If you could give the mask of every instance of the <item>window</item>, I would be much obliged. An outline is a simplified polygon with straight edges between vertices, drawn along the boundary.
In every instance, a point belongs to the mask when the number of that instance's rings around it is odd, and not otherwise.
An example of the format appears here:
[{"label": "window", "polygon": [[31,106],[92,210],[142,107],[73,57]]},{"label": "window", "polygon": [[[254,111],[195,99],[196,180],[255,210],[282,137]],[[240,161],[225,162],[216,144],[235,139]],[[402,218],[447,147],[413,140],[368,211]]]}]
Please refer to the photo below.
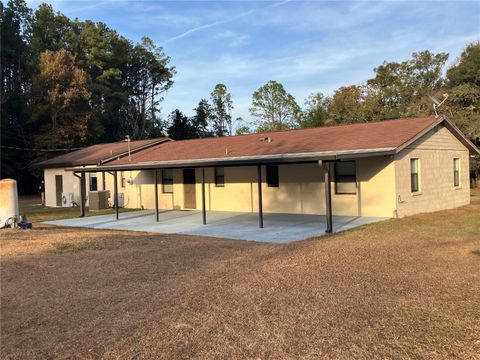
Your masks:
[{"label": "window", "polygon": [[419,184],[419,159],[410,159],[411,175],[411,192],[413,193],[418,192],[420,191]]},{"label": "window", "polygon": [[215,186],[218,187],[224,187],[225,184],[224,169],[223,167],[216,167],[215,169],[214,167],[215,182]]},{"label": "window", "polygon": [[334,166],[335,180],[335,194],[356,194],[356,166],[355,161],[342,161],[340,162],[335,162]]},{"label": "window", "polygon": [[454,180],[454,185],[455,187],[459,187],[460,185],[460,159],[458,158],[454,158],[453,161]]},{"label": "window", "polygon": [[279,180],[278,165],[267,165],[266,168],[266,176],[267,186],[270,187],[279,187]]},{"label": "window", "polygon": [[89,187],[90,191],[97,191],[98,189],[97,176],[95,175],[90,175],[89,180]]},{"label": "window", "polygon": [[166,170],[162,170],[162,192],[165,193],[173,193],[173,170],[171,169],[164,169]]},{"label": "window", "polygon": [[121,188],[125,188],[126,186],[126,178],[122,177],[121,180]]}]

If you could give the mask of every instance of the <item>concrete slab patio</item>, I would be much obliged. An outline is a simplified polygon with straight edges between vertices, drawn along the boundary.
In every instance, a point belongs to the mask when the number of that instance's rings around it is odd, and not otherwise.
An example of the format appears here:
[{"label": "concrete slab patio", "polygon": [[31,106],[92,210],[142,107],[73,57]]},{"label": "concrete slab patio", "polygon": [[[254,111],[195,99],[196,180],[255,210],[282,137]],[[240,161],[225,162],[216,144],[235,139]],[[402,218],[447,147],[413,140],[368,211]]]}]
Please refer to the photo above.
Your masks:
[{"label": "concrete slab patio", "polygon": [[[139,231],[158,233],[174,233],[206,236],[263,242],[280,243],[287,243],[306,239],[311,237],[325,235],[325,216],[296,214],[264,213],[264,229],[259,229],[258,224],[258,214],[254,213],[229,212],[211,211],[207,212],[207,225],[202,225],[202,216],[200,211],[165,210],[160,212],[160,222],[155,222],[155,212],[150,210],[121,213],[119,220],[114,220],[114,214],[50,221],[44,223],[53,225],[105,229]],[[384,220],[386,218],[364,217],[333,216],[334,232],[351,229],[359,226]]]}]

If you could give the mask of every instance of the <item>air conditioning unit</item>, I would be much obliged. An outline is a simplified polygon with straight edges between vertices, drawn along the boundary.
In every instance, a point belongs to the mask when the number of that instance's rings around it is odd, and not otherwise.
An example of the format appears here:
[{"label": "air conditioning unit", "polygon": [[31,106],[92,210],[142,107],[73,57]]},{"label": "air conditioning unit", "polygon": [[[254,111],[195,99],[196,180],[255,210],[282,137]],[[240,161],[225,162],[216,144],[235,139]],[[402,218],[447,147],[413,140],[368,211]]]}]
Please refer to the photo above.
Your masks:
[{"label": "air conditioning unit", "polygon": [[73,207],[74,205],[74,194],[72,193],[62,193],[62,207]]},{"label": "air conditioning unit", "polygon": [[90,191],[89,194],[89,210],[99,210],[108,209],[108,203],[109,191],[103,190],[99,190],[101,191]]}]

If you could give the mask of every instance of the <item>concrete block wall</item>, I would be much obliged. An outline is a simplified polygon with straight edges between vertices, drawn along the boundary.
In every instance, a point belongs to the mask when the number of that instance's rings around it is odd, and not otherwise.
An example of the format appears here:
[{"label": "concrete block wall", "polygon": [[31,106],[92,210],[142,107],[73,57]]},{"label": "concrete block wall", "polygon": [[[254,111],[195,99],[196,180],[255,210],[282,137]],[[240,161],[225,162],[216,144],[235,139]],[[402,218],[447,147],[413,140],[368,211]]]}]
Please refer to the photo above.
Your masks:
[{"label": "concrete block wall", "polygon": [[[469,172],[469,153],[465,147],[449,130],[442,126],[438,126],[420,139],[398,154],[395,158],[397,216],[401,217],[419,213],[430,212],[453,208],[465,205],[470,202]],[[419,178],[420,190],[417,194],[411,192],[410,167],[411,158],[418,158],[420,166]],[[460,186],[454,187],[453,158],[460,158]]]}]

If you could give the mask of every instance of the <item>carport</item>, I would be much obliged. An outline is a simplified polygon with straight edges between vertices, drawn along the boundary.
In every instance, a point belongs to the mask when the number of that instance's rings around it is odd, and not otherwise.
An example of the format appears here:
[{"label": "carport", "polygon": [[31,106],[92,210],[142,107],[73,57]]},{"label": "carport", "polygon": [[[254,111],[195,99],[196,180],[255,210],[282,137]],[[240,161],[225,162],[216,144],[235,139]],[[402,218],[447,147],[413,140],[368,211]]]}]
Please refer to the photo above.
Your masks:
[{"label": "carport", "polygon": [[[253,213],[209,211],[208,216],[209,222],[205,226],[200,220],[203,212],[196,210],[159,210],[160,219],[157,223],[151,219],[155,217],[155,211],[149,210],[122,213],[118,220],[112,219],[112,215],[103,215],[51,221],[46,223],[53,225],[119,230],[138,231],[157,233],[172,233],[246,240],[262,242],[287,243],[313,237],[325,235],[327,224],[319,216],[315,215],[268,213],[264,214],[265,228],[259,230],[257,214]],[[333,216],[336,232],[354,228],[359,226],[384,220],[386,218]]]},{"label": "carport", "polygon": [[[112,166],[106,165],[100,166],[96,168],[72,168],[66,170],[73,172],[80,182],[80,217],[85,217],[86,189],[86,173],[93,172],[97,173],[101,171],[104,178],[106,172],[112,175],[114,180],[113,203],[115,211],[115,219],[120,220],[118,201],[118,172],[124,170],[145,170],[154,172],[155,206],[155,210],[152,214],[158,224],[162,218],[161,211],[158,204],[158,171],[165,169],[184,168],[200,169],[202,176],[201,186],[202,210],[191,212],[201,214],[197,218],[201,220],[200,224],[206,225],[210,220],[210,216],[216,213],[230,213],[232,212],[208,211],[208,218],[206,209],[205,196],[205,168],[220,166],[224,167],[235,166],[250,166],[255,165],[257,169],[257,195],[258,201],[257,228],[263,229],[265,226],[265,216],[263,211],[262,182],[262,166],[271,165],[317,163],[319,167],[319,171],[323,172],[325,192],[325,207],[326,211],[325,216],[315,215],[307,215],[311,219],[315,218],[322,232],[328,233],[332,233],[334,223],[332,211],[331,180],[331,165],[335,160],[339,158],[339,154],[321,154],[322,159],[318,159],[320,154],[304,154],[300,157],[296,154],[292,156],[281,156],[241,159],[217,160],[181,162],[161,162],[154,168],[152,164],[144,165],[139,164],[119,165]],[[170,221],[176,221],[175,215]],[[251,220],[251,215],[247,217]],[[320,226],[323,222],[324,226]]]},{"label": "carport", "polygon": [[[240,235],[232,237],[247,240],[255,239],[270,238],[292,226],[303,224],[309,224],[302,230],[304,235],[293,235],[296,231],[290,229],[291,236],[285,236],[290,241],[304,239],[311,236],[317,236],[343,230],[349,224],[349,228],[385,218],[369,218],[361,216],[333,216],[332,207],[332,196],[331,189],[333,164],[337,161],[345,159],[353,159],[365,156],[391,156],[392,149],[379,148],[359,151],[353,150],[339,152],[335,151],[268,155],[237,158],[233,157],[217,159],[198,159],[182,161],[151,161],[147,163],[139,163],[135,162],[115,165],[106,164],[93,168],[69,168],[79,180],[81,192],[80,211],[80,218],[85,217],[86,189],[86,173],[99,172],[111,174],[114,180],[113,199],[113,206],[115,210],[115,221],[121,220],[118,205],[118,173],[125,170],[148,171],[154,172],[154,184],[155,210],[143,213],[140,226],[147,231],[172,233],[181,232],[192,234],[201,234],[205,232],[210,236],[228,237],[229,231],[224,232],[222,228],[210,233],[218,219],[239,219],[239,229],[250,234],[244,236]],[[313,164],[318,165],[318,171],[322,173],[325,198],[319,198],[318,202],[324,202],[325,208],[325,215],[286,214],[264,214],[263,208],[262,185],[262,168],[271,165],[294,164]],[[207,211],[205,197],[205,168],[226,167],[241,167],[256,166],[257,185],[258,213],[236,213],[229,211]],[[189,210],[190,216],[188,224],[177,223],[183,216],[177,216],[178,210],[169,209],[170,212],[164,212],[159,208],[158,197],[158,173],[165,169],[198,169],[201,173],[201,211]],[[126,230],[137,230],[136,226],[126,224],[136,219],[122,213]],[[181,230],[183,226],[187,226],[189,231],[176,231],[177,226]],[[201,227],[211,224],[209,230],[201,231]],[[227,221],[229,228],[236,227],[235,223]],[[255,235],[252,227],[256,216],[255,232],[261,232]],[[276,227],[267,231],[263,230],[266,226]],[[119,229],[120,222],[116,226],[107,228]],[[282,231],[283,220],[287,224]],[[155,222],[164,224],[156,227]],[[170,222],[167,227],[164,222]],[[334,230],[334,225],[340,227]],[[246,221],[243,225],[240,220]],[[184,209],[179,213],[185,213]]]}]

